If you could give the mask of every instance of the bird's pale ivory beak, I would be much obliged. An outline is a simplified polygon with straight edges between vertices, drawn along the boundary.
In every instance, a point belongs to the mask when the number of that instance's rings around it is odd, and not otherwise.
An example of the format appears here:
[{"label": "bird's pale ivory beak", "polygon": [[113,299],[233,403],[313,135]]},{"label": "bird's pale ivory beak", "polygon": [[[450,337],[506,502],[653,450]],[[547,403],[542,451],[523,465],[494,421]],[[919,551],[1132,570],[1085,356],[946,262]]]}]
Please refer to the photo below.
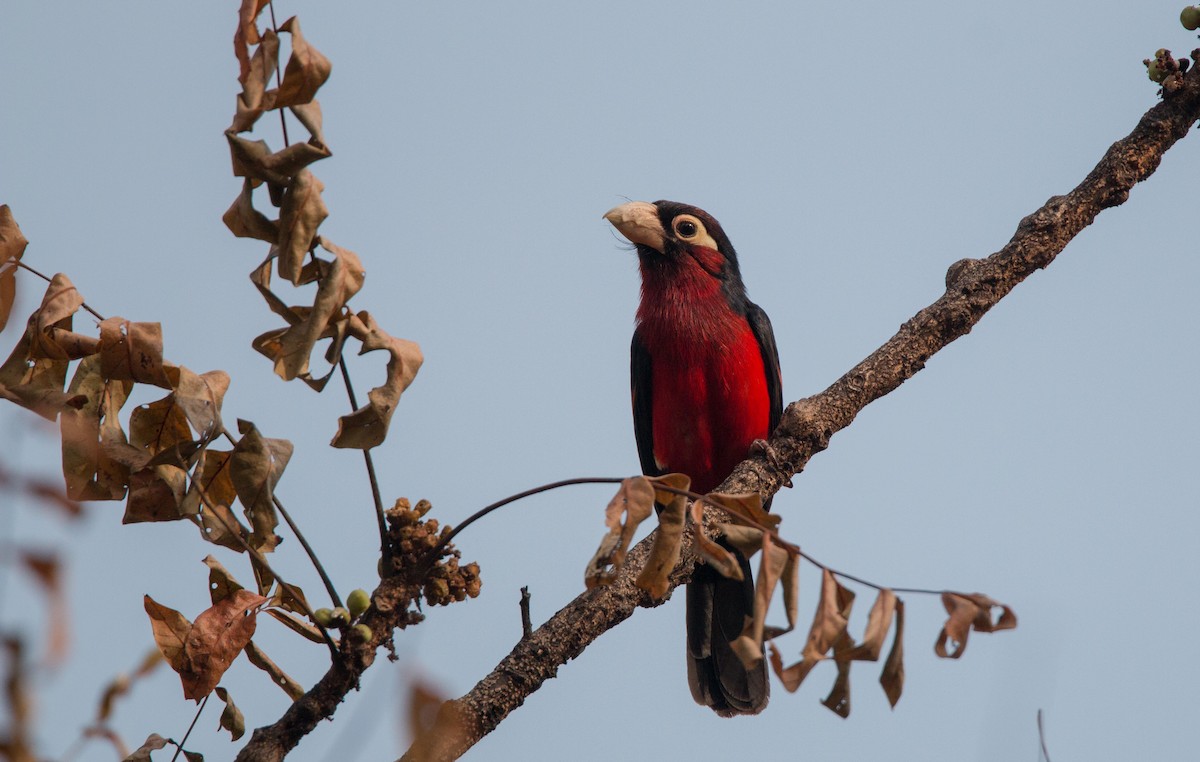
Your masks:
[{"label": "bird's pale ivory beak", "polygon": [[610,210],[604,216],[623,236],[633,243],[648,246],[661,253],[664,249],[664,229],[658,215],[658,210],[652,203],[638,201],[626,203]]}]

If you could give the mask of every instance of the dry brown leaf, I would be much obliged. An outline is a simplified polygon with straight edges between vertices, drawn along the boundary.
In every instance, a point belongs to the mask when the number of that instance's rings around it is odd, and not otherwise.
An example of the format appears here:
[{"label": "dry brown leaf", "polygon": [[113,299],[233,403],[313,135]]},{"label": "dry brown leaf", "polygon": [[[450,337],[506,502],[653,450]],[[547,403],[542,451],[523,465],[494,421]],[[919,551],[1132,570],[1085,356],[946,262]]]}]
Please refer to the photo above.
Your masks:
[{"label": "dry brown leaf", "polygon": [[729,579],[742,580],[743,574],[738,561],[731,552],[708,537],[704,527],[703,512],[705,501],[697,500],[689,505],[689,512],[693,525],[696,544],[695,548],[699,556],[719,573]]},{"label": "dry brown leaf", "polygon": [[149,595],[144,595],[144,607],[151,621],[154,638],[159,650],[172,669],[181,674],[190,668],[186,651],[186,644],[192,625],[181,613],[154,601]]},{"label": "dry brown leaf", "polygon": [[156,647],[148,650],[141,662],[132,675],[123,673],[116,676],[106,687],[102,694],[97,713],[96,722],[102,725],[110,719],[116,700],[129,693],[134,683],[141,678],[151,673],[164,659],[162,652]]},{"label": "dry brown leaf", "polygon": [[[790,555],[787,550],[774,544],[769,533],[761,533],[761,556],[758,576],[755,582],[754,612],[752,618],[746,622],[742,632],[730,645],[748,670],[758,664],[764,656],[762,649],[766,616],[777,585],[787,565]],[[795,622],[789,622],[789,631]]]},{"label": "dry brown leaf", "polygon": [[262,159],[262,165],[268,172],[289,177],[293,177],[305,168],[319,160],[330,157],[332,153],[328,148],[322,144],[310,142],[303,142],[293,144]]},{"label": "dry brown leaf", "polygon": [[52,669],[61,665],[67,654],[69,642],[69,610],[62,579],[62,565],[57,556],[51,553],[29,550],[21,550],[19,556],[22,567],[34,577],[44,591],[48,613],[48,636],[42,640],[46,645],[45,664]]},{"label": "dry brown leaf", "polygon": [[446,700],[444,694],[423,679],[415,679],[410,682],[407,712],[407,722],[410,739],[417,739],[435,728],[438,712]]},{"label": "dry brown leaf", "polygon": [[226,137],[229,144],[233,176],[249,178],[255,188],[262,181],[281,186],[288,185],[288,176],[274,172],[266,168],[263,161],[272,153],[267,143],[263,140],[250,140],[227,130]]},{"label": "dry brown leaf", "polygon": [[94,355],[80,362],[69,388],[69,396],[82,398],[85,402],[77,409],[65,409],[60,418],[64,474],[68,497],[79,500],[117,500],[124,497],[130,476],[130,466],[116,460],[109,454],[113,448],[126,444],[126,438],[119,421],[118,414],[132,386],[128,381],[104,382],[100,370],[100,356]]},{"label": "dry brown leaf", "polygon": [[348,302],[364,285],[365,271],[357,255],[321,239],[321,246],[334,254],[334,261],[315,260],[321,263],[322,274],[313,306],[301,322],[286,329],[278,337],[278,354],[275,359],[275,372],[286,381],[299,377],[311,380],[309,369],[310,356],[318,340],[332,334],[332,322],[342,313]]},{"label": "dry brown leaf", "polygon": [[270,0],[242,0],[238,15],[238,24],[233,41],[235,54],[240,64],[239,81],[245,82],[250,70],[249,45],[259,44],[261,38],[257,26],[257,19],[259,15],[266,6]]},{"label": "dry brown leaf", "polygon": [[221,424],[220,412],[224,396],[230,384],[230,376],[222,370],[209,371],[198,375],[183,366],[167,365],[166,372],[172,390],[175,403],[182,412],[201,441],[207,441]]},{"label": "dry brown leaf", "polygon": [[203,563],[209,567],[209,586],[211,602],[216,604],[233,595],[236,591],[244,588],[220,562],[210,554],[203,559]]},{"label": "dry brown leaf", "polygon": [[57,273],[48,286],[40,306],[29,318],[25,332],[0,370],[0,395],[53,421],[60,410],[79,407],[84,401],[77,396],[62,393],[70,360],[82,358],[94,353],[98,345],[96,340],[70,331],[73,315],[83,303],[82,298],[66,276]]},{"label": "dry brown leaf", "polygon": [[626,553],[638,526],[653,513],[655,491],[646,478],[640,476],[623,479],[617,492],[606,507],[605,521],[609,531],[602,539],[598,549],[589,563],[585,572],[585,586],[589,589],[598,586],[610,584],[616,577],[624,561]]},{"label": "dry brown leaf", "polygon": [[297,682],[281,670],[252,640],[245,646],[245,653],[252,664],[265,672],[271,677],[273,682],[278,686],[294,701],[299,700],[305,693],[304,688]]},{"label": "dry brown leaf", "polygon": [[[192,483],[180,509],[182,513],[192,516],[203,515],[205,509],[228,509],[236,500],[236,493],[230,474],[232,452],[206,449],[200,453],[199,461],[192,475]],[[241,546],[234,541],[235,549],[241,550]],[[219,542],[218,540],[206,536],[210,541]],[[228,535],[227,531],[217,536]],[[237,527],[235,522],[229,526]],[[204,534],[211,535],[212,531]]]},{"label": "dry brown leaf", "polygon": [[214,689],[217,696],[225,705],[219,720],[219,728],[227,730],[231,733],[231,741],[238,741],[245,733],[245,720],[241,712],[236,706],[228,692],[224,687],[219,686]]},{"label": "dry brown leaf", "polygon": [[768,660],[773,672],[787,691],[793,693],[795,692],[816,663],[803,659],[786,668],[783,666],[781,653],[773,642],[768,642],[769,651]]},{"label": "dry brown leaf", "polygon": [[903,661],[904,601],[897,599],[895,606],[896,629],[892,647],[884,664],[879,680],[891,706],[895,706],[901,696],[905,675]]},{"label": "dry brown leaf", "polygon": [[234,450],[231,463],[231,479],[251,526],[250,545],[261,552],[271,552],[280,540],[273,530],[278,524],[278,517],[273,503],[273,492],[292,454],[293,446],[288,440],[263,437],[250,421],[238,420],[238,428],[242,436]]},{"label": "dry brown leaf", "polygon": [[363,449],[369,449],[383,442],[386,437],[390,420],[401,395],[415,378],[424,359],[419,346],[414,342],[391,337],[378,326],[371,315],[365,311],[359,313],[351,323],[351,333],[362,342],[361,354],[377,350],[388,350],[390,357],[387,366],[387,378],[384,384],[368,391],[368,404],[350,414],[339,418],[338,430],[331,443],[332,447]]},{"label": "dry brown leaf", "polygon": [[846,630],[855,595],[852,591],[840,584],[832,572],[827,569],[823,569],[821,593],[814,619],[802,654],[805,659],[822,659]]},{"label": "dry brown leaf", "polygon": [[753,527],[728,523],[720,523],[716,525],[721,535],[728,544],[748,558],[752,558],[762,547],[763,530]]},{"label": "dry brown leaf", "polygon": [[63,515],[71,519],[81,518],[83,509],[81,503],[68,497],[63,487],[56,483],[35,478],[22,481],[20,487],[41,506],[52,507],[60,510]]},{"label": "dry brown leaf", "polygon": [[233,661],[249,642],[255,632],[258,609],[267,602],[267,598],[243,589],[237,591],[200,614],[192,625],[186,640],[186,654],[189,670],[181,673],[185,698],[199,701],[213,690]]},{"label": "dry brown leaf", "polygon": [[778,651],[772,643],[770,663],[774,671],[788,692],[794,692],[817,663],[826,658],[829,651],[843,638],[847,638],[843,643],[850,642],[846,633],[846,627],[855,596],[853,592],[841,585],[829,570],[824,569],[820,597],[802,655],[801,660],[785,669]]},{"label": "dry brown leaf", "polygon": [[763,529],[773,529],[779,524],[781,517],[775,514],[771,514],[764,510],[761,496],[756,493],[741,493],[735,494],[711,493],[705,496],[705,500],[732,515],[740,518],[754,526]]},{"label": "dry brown leaf", "polygon": [[259,46],[249,60],[242,79],[243,91],[238,96],[235,116],[229,130],[236,133],[244,132],[251,129],[265,110],[273,107],[273,98],[265,100],[264,95],[278,66],[279,39],[273,30],[269,29],[262,34]]},{"label": "dry brown leaf", "polygon": [[654,477],[648,477],[651,483],[655,488],[655,500],[660,506],[669,506],[676,497],[676,493],[666,489],[687,491],[690,487],[690,477],[680,473],[671,473]]},{"label": "dry brown leaf", "polygon": [[895,594],[889,589],[882,589],[878,593],[868,617],[868,622],[861,642],[842,654],[834,653],[837,660],[852,660],[877,661],[882,650],[887,634],[890,629],[897,602]]},{"label": "dry brown leaf", "polygon": [[[278,247],[273,247],[267,258],[250,273],[250,278],[263,297],[271,311],[280,316],[290,325],[295,325],[302,321],[307,313],[305,307],[290,307],[270,289],[273,263],[278,251]],[[274,357],[270,353],[267,357]],[[268,333],[278,333],[274,331]]]},{"label": "dry brown leaf", "polygon": [[28,243],[19,228],[12,214],[9,205],[0,205],[0,332],[5,328],[15,302],[15,276],[16,264],[21,258]]},{"label": "dry brown leaf", "polygon": [[143,744],[131,754],[125,758],[122,762],[152,762],[151,752],[163,749],[168,744],[174,745],[174,742],[155,733],[151,733]]},{"label": "dry brown leaf", "polygon": [[151,456],[178,445],[192,441],[191,434],[186,415],[177,403],[173,392],[160,399],[137,407],[131,413],[130,420],[129,443],[148,452]]},{"label": "dry brown leaf", "polygon": [[314,99],[307,103],[290,106],[291,111],[310,134],[310,142],[314,142],[323,146],[326,144],[322,125],[323,121],[322,112],[318,101]]},{"label": "dry brown leaf", "polygon": [[[965,651],[969,634],[972,629],[979,632],[990,632],[1015,628],[1017,624],[1016,616],[1011,608],[979,593],[965,594],[947,591],[942,594],[942,601],[949,617],[941,631],[935,645],[935,652],[939,657],[955,659],[960,658]],[[992,607],[1000,607],[1002,611],[999,619],[994,622],[991,617]],[[948,642],[952,648],[947,649]]]},{"label": "dry brown leaf", "polygon": [[287,186],[280,211],[279,225],[280,233],[278,244],[278,275],[298,286],[301,282],[301,272],[305,257],[314,246],[318,228],[328,215],[328,210],[321,196],[325,185],[307,169],[303,169],[284,182]]},{"label": "dry brown leaf", "polygon": [[283,80],[275,99],[275,107],[291,106],[306,103],[312,100],[318,90],[328,78],[332,69],[330,61],[315,48],[309,44],[302,34],[298,19],[294,16],[286,21],[279,28],[280,32],[290,32],[292,52],[284,71]]},{"label": "dry brown leaf", "polygon": [[271,606],[277,606],[288,611],[306,616],[308,611],[311,611],[302,588],[293,584],[285,584],[278,582],[269,596]]},{"label": "dry brown leaf", "polygon": [[132,322],[119,317],[106,318],[100,325],[99,351],[101,356],[101,372],[106,380],[125,380],[150,384],[169,389],[170,384],[164,371],[161,323]]},{"label": "dry brown leaf", "polygon": [[34,314],[36,329],[30,349],[30,359],[70,360],[85,356],[91,352],[78,353],[70,350],[77,342],[72,340],[61,343],[53,334],[55,329],[63,332],[63,338],[71,336],[71,319],[84,303],[84,299],[66,275],[59,273],[52,278],[39,308]]},{"label": "dry brown leaf", "polygon": [[661,598],[669,589],[669,577],[679,560],[681,552],[683,530],[686,519],[687,498],[681,495],[659,492],[658,497],[669,495],[670,500],[659,512],[658,518],[659,524],[645,565],[635,582],[636,586],[646,591],[655,599]]},{"label": "dry brown leaf", "polygon": [[321,630],[306,622],[291,616],[284,612],[277,609],[266,609],[266,613],[306,639],[316,643],[325,643]]},{"label": "dry brown leaf", "polygon": [[837,677],[829,695],[821,703],[842,718],[847,718],[850,713],[850,689],[849,678],[851,661],[837,661]]},{"label": "dry brown leaf", "polygon": [[249,178],[243,182],[243,190],[221,218],[228,228],[236,237],[253,238],[275,244],[279,238],[278,222],[270,219],[253,207],[252,182]]},{"label": "dry brown leaf", "polygon": [[244,542],[248,542],[249,530],[240,523],[229,507],[222,505],[212,506],[201,504],[200,512],[196,521],[202,537],[206,540],[238,552],[245,552],[244,544],[236,539],[234,532],[237,532]]}]

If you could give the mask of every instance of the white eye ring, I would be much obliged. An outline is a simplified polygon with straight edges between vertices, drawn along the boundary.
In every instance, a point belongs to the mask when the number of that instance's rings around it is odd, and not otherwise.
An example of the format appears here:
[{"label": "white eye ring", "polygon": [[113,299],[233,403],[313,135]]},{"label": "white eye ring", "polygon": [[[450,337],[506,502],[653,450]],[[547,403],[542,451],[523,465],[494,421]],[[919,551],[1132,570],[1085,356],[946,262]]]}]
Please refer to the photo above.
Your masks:
[{"label": "white eye ring", "polygon": [[672,221],[672,227],[677,237],[681,239],[690,241],[696,239],[705,233],[705,229],[700,220],[693,216],[684,214],[677,217]]}]

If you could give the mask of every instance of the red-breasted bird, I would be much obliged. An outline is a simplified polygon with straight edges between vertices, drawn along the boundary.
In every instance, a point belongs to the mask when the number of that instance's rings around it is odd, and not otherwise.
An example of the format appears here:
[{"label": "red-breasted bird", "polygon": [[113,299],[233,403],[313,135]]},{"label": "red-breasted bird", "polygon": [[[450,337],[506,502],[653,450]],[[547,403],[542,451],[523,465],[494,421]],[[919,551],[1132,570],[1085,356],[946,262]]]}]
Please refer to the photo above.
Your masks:
[{"label": "red-breasted bird", "polygon": [[[636,247],[642,281],[641,297],[632,344],[631,380],[635,435],[643,472],[649,476],[679,471],[691,477],[693,491],[706,493],[716,488],[743,458],[754,440],[766,438],[778,423],[782,408],[781,378],[776,344],[768,316],[747,298],[734,249],[715,218],[695,207],[668,201],[626,203],[611,210],[604,217]],[[698,564],[686,592],[688,679],[694,699],[723,716],[758,713],[767,705],[769,690],[765,660],[748,671],[728,644],[742,633],[746,617],[753,614],[754,587],[748,560],[726,545],[738,558],[745,580],[729,580],[707,565]]]}]

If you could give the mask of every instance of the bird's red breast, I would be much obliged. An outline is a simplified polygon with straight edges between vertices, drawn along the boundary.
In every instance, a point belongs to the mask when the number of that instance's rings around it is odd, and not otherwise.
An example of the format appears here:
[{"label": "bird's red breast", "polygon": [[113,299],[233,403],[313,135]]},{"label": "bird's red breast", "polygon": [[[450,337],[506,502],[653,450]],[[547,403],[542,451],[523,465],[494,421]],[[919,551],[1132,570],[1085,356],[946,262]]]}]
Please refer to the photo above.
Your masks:
[{"label": "bird's red breast", "polygon": [[643,272],[642,300],[638,312],[638,333],[651,361],[650,386],[654,460],[663,472],[683,472],[693,479],[692,489],[701,493],[713,490],[746,455],[752,441],[769,436],[771,406],[761,348],[745,316],[736,313],[726,301],[717,281],[700,271],[690,273]]}]

